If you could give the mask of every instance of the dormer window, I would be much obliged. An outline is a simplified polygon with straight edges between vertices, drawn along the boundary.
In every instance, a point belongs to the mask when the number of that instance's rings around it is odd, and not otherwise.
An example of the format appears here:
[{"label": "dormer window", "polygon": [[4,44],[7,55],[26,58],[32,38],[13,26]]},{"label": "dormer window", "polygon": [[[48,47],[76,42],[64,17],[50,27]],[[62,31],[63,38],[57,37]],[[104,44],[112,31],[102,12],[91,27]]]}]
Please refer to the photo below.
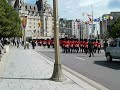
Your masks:
[{"label": "dormer window", "polygon": [[34,9],[35,11],[35,6]]},{"label": "dormer window", "polygon": [[30,8],[31,10],[31,5]]}]

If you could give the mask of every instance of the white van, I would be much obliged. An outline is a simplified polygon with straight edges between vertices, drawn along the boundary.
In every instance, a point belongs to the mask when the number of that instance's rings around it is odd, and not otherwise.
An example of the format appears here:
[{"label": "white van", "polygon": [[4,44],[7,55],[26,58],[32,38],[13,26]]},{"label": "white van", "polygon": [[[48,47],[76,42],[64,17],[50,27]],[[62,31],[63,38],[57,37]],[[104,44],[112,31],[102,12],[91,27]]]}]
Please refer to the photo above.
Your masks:
[{"label": "white van", "polygon": [[106,60],[108,61],[112,61],[112,59],[120,59],[120,38],[118,38],[114,40],[113,39],[112,43],[110,43],[108,47],[106,49]]}]

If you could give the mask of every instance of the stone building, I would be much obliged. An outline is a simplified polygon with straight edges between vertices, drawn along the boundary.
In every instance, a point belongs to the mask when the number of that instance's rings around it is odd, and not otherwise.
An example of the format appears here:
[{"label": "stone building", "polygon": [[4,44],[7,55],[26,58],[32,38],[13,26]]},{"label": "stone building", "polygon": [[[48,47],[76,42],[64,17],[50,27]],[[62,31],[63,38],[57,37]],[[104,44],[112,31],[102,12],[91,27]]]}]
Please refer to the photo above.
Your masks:
[{"label": "stone building", "polygon": [[53,16],[52,12],[53,12],[51,7],[47,2],[46,0],[37,0],[35,4],[24,3],[24,0],[8,0],[8,2],[18,13],[21,19],[22,20],[25,15],[27,18],[27,24],[25,29],[25,33],[26,37],[35,39],[45,37],[51,37],[53,33]]},{"label": "stone building", "polygon": [[82,40],[83,36],[83,27],[82,23],[78,20],[77,19],[75,20],[68,20],[64,18],[60,18],[59,22],[60,24],[60,33],[61,35],[65,35],[66,37],[75,38],[79,38],[80,39],[81,38]]}]

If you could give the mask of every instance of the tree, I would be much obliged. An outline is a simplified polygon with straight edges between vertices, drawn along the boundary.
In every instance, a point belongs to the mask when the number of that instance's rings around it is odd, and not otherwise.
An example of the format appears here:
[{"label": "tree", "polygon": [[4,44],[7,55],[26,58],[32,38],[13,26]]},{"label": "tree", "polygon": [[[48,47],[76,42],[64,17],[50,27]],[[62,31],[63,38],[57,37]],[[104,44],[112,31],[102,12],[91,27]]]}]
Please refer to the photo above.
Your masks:
[{"label": "tree", "polygon": [[119,18],[114,22],[112,23],[108,29],[108,31],[109,37],[116,38],[120,37],[120,18]]},{"label": "tree", "polygon": [[6,1],[7,0],[0,0],[0,37],[13,37],[22,36],[21,21],[18,14]]}]

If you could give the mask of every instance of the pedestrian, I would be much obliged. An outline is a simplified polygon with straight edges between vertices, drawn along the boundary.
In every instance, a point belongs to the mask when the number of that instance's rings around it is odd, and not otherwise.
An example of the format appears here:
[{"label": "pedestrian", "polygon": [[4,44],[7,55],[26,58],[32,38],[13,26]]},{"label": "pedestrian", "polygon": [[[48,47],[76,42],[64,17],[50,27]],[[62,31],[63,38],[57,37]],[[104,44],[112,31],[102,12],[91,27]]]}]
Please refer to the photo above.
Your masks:
[{"label": "pedestrian", "polygon": [[107,40],[106,39],[103,46],[105,53],[106,51],[106,49],[108,46]]},{"label": "pedestrian", "polygon": [[13,43],[13,47],[15,44],[15,40],[13,38],[13,42],[12,40]]},{"label": "pedestrian", "polygon": [[97,49],[97,45],[98,43],[95,39],[94,44],[94,53],[96,53]]},{"label": "pedestrian", "polygon": [[78,54],[79,50],[79,40],[77,39],[75,45],[76,51]]},{"label": "pedestrian", "polygon": [[17,48],[19,48],[19,40],[17,40]]},{"label": "pedestrian", "polygon": [[44,39],[43,42],[43,46],[45,49],[47,42],[48,41]]},{"label": "pedestrian", "polygon": [[39,44],[41,47],[42,43],[42,39],[40,39]]},{"label": "pedestrian", "polygon": [[74,46],[74,42],[73,39],[71,39],[70,44],[70,52],[73,53]]},{"label": "pedestrian", "polygon": [[4,49],[4,47],[1,42],[0,40],[0,60],[1,62],[2,54],[2,49]]},{"label": "pedestrian", "polygon": [[89,53],[89,57],[91,57],[91,53],[93,57],[94,56],[93,49],[93,44],[89,38],[88,47]]},{"label": "pedestrian", "polygon": [[51,43],[49,38],[48,40],[47,38],[47,47],[50,48],[50,43]]},{"label": "pedestrian", "polygon": [[24,41],[23,42],[22,40],[21,45],[24,46]]},{"label": "pedestrian", "polygon": [[35,49],[36,44],[34,40],[32,40],[32,48]]},{"label": "pedestrian", "polygon": [[63,53],[65,53],[66,47],[65,48],[66,42],[66,40],[64,38],[62,47],[63,51],[62,49]]},{"label": "pedestrian", "polygon": [[69,53],[70,51],[69,52],[69,47],[70,43],[68,39],[67,39],[65,43],[65,53]]},{"label": "pedestrian", "polygon": [[84,46],[85,50],[86,55],[88,52],[88,42],[86,38],[85,43],[85,48]]},{"label": "pedestrian", "polygon": [[101,47],[101,43],[98,39],[97,47],[98,53],[102,52],[100,51]]},{"label": "pedestrian", "polygon": [[82,54],[84,52],[84,48],[85,44],[83,43],[85,43],[83,39],[81,45],[82,43]]}]

